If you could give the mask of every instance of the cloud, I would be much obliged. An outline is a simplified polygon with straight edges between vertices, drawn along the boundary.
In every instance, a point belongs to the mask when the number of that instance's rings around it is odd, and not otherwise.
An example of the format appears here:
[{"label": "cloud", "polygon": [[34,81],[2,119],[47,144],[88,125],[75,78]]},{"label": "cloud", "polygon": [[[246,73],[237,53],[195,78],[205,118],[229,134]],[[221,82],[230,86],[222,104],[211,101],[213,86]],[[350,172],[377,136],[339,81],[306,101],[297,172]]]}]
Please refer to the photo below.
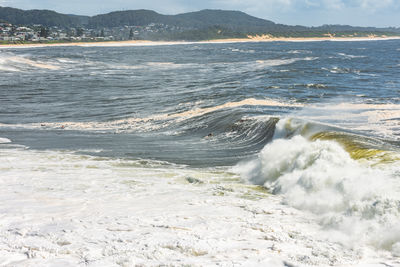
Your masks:
[{"label": "cloud", "polygon": [[379,9],[386,8],[394,4],[394,1],[392,0],[358,0],[358,1],[360,5],[363,9],[370,9],[375,10]]},{"label": "cloud", "polygon": [[323,1],[325,8],[339,10],[345,8],[345,4],[341,1],[343,0],[323,0]]}]

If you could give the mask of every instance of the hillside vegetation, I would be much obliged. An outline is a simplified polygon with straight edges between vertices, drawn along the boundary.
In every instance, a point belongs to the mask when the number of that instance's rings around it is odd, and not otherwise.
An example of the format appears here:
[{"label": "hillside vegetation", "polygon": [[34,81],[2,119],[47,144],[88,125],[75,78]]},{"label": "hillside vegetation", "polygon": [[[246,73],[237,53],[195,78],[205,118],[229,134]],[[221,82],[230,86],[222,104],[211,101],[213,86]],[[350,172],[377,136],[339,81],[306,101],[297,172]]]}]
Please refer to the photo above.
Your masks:
[{"label": "hillside vegetation", "polygon": [[40,24],[46,27],[65,27],[63,28],[80,27],[90,29],[108,29],[121,27],[144,26],[152,24],[168,25],[165,31],[151,32],[145,35],[148,39],[159,40],[200,40],[224,38],[244,38],[250,35],[261,35],[266,34],[278,37],[311,37],[332,35],[339,36],[366,36],[374,34],[377,35],[400,35],[400,28],[389,28],[355,27],[344,25],[326,25],[318,27],[292,26],[275,23],[271,21],[254,17],[239,11],[213,10],[205,10],[175,15],[165,15],[149,10],[142,10],[120,11],[103,14],[90,17],[88,16],[67,15],[48,10],[25,10],[5,7],[0,7],[0,21],[4,21],[17,25],[31,25]]}]

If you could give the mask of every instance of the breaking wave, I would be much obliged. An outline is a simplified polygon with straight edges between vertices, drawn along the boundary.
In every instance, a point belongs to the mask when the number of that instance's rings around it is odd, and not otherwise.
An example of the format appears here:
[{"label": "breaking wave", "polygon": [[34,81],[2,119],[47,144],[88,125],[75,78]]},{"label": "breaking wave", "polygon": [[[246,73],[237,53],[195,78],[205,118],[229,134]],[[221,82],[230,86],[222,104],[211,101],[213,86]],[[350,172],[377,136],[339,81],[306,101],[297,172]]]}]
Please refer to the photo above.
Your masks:
[{"label": "breaking wave", "polygon": [[308,123],[293,122],[289,120],[281,120],[277,123],[272,143],[267,144],[255,158],[249,161],[243,162],[234,167],[234,171],[240,173],[243,179],[253,184],[262,185],[275,194],[282,195],[286,204],[301,210],[315,214],[319,219],[319,223],[326,238],[342,243],[347,246],[352,247],[362,244],[370,245],[375,248],[391,251],[394,256],[400,256],[400,235],[390,233],[398,233],[400,216],[400,155],[396,147],[392,147],[388,144],[382,146],[381,141],[343,132],[329,131],[325,128]]},{"label": "breaking wave", "polygon": [[204,107],[189,109],[190,110],[174,113],[166,113],[156,114],[145,117],[134,117],[115,120],[104,122],[92,121],[94,122],[70,122],[66,121],[62,122],[43,122],[27,124],[0,124],[0,126],[18,128],[43,129],[57,129],[72,130],[95,131],[139,132],[144,132],[158,130],[165,128],[173,124],[176,129],[176,123],[183,122],[187,120],[223,110],[244,107],[258,106],[298,108],[303,106],[302,104],[294,103],[287,103],[272,99],[259,99],[249,98],[235,102],[229,102],[219,105],[208,107]]}]

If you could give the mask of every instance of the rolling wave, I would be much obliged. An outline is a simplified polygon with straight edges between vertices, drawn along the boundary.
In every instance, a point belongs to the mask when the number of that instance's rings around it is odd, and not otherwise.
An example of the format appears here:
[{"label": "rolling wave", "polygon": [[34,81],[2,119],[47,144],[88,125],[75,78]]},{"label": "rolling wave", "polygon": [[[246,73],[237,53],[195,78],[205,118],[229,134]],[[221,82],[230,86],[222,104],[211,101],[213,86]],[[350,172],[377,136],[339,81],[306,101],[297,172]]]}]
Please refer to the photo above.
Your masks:
[{"label": "rolling wave", "polygon": [[[258,99],[250,98],[235,102],[229,102],[219,105],[189,109],[185,111],[173,113],[162,113],[144,117],[127,118],[108,121],[70,122],[44,122],[24,124],[0,124],[0,127],[20,129],[29,129],[41,131],[62,131],[72,136],[75,132],[95,132],[107,135],[117,133],[123,136],[131,134],[140,135],[141,139],[132,144],[135,148],[134,154],[127,147],[126,155],[136,157],[144,153],[154,159],[164,160],[176,163],[210,166],[221,165],[229,166],[235,164],[239,161],[254,156],[273,140],[278,139],[290,139],[296,136],[301,136],[310,142],[333,141],[343,148],[353,160],[365,160],[378,165],[382,163],[391,163],[399,159],[395,151],[399,148],[396,139],[382,139],[379,135],[366,137],[362,130],[355,132],[356,127],[343,127],[340,122],[323,121],[324,113],[318,111],[317,107],[307,107],[302,104],[281,102],[273,99]],[[362,110],[367,108],[368,112],[386,110],[397,111],[398,105],[375,105],[352,104],[351,108],[358,113],[350,112],[350,115],[359,115]],[[254,107],[267,107],[273,113],[274,109],[285,108],[295,110],[298,117],[289,115],[287,117],[268,115]],[[348,112],[348,105],[335,105],[335,110],[342,109]],[[333,111],[328,107],[323,107],[331,119]],[[156,135],[157,141],[153,149],[148,148],[153,141]],[[165,148],[165,152],[160,153],[157,144]],[[332,116],[338,120],[340,116]],[[175,153],[167,153],[168,149]]]},{"label": "rolling wave", "polygon": [[281,102],[277,100],[269,99],[259,99],[249,98],[235,102],[229,102],[216,106],[196,108],[185,111],[174,113],[166,113],[156,114],[145,117],[135,117],[120,119],[104,122],[95,121],[89,122],[74,122],[70,121],[58,122],[45,122],[25,124],[0,124],[0,126],[16,128],[41,129],[59,129],[85,131],[100,131],[123,132],[148,132],[163,129],[171,125],[175,128],[176,123],[222,110],[227,109],[233,109],[243,107],[261,106],[274,107],[299,108],[303,106],[302,104]]}]

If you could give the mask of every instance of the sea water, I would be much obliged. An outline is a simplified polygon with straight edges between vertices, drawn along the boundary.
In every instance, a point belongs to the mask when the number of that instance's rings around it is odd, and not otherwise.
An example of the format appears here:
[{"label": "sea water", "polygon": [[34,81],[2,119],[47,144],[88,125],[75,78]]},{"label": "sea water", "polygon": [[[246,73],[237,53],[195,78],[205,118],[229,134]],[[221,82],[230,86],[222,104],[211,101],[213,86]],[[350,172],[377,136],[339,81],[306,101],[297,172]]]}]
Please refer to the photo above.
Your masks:
[{"label": "sea water", "polygon": [[400,40],[346,42],[287,42],[178,44],[166,46],[90,46],[0,48],[0,264],[14,266],[76,266],[189,265],[302,266],[306,265],[375,266],[400,265],[400,79]]}]

